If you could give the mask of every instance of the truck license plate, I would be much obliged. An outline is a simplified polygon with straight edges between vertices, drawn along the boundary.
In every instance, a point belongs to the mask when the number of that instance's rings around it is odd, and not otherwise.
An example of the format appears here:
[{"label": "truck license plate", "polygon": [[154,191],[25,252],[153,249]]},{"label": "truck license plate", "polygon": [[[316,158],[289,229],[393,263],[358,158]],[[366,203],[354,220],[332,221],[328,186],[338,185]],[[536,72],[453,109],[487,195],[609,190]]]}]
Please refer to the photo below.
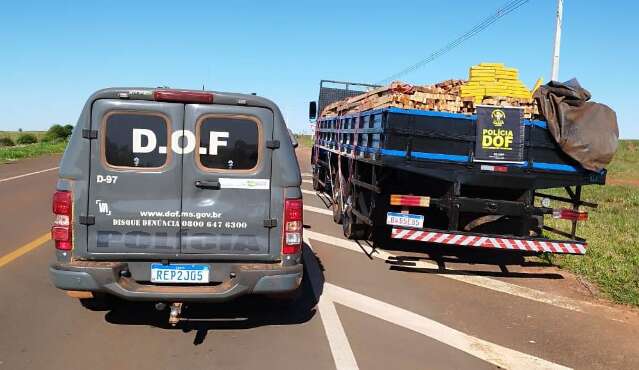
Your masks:
[{"label": "truck license plate", "polygon": [[424,220],[424,216],[420,215],[408,214],[388,212],[386,221],[387,225],[408,227],[423,228]]},{"label": "truck license plate", "polygon": [[158,283],[209,283],[209,266],[205,265],[186,264],[166,265],[158,263],[151,264],[151,282]]}]

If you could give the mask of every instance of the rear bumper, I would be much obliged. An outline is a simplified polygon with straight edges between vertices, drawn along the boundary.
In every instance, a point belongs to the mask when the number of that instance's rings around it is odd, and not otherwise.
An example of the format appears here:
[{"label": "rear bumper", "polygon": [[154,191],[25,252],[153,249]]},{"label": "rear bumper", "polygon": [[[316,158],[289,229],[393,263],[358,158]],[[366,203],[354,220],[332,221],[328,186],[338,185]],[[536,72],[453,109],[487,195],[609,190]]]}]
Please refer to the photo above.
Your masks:
[{"label": "rear bumper", "polygon": [[506,238],[496,235],[489,235],[455,231],[447,232],[443,232],[433,229],[413,229],[398,227],[392,227],[391,234],[391,238],[398,239],[442,244],[465,247],[510,250],[539,253],[569,254],[582,255],[586,253],[587,245],[585,242],[580,242],[571,240],[565,241],[536,238],[526,238],[512,237]]},{"label": "rear bumper", "polygon": [[202,286],[178,286],[156,285],[138,282],[131,278],[121,276],[121,272],[128,269],[127,263],[121,262],[76,261],[69,263],[55,263],[50,266],[50,277],[53,283],[57,288],[65,290],[100,292],[108,293],[126,300],[139,301],[225,301],[246,294],[257,294],[282,293],[294,290],[300,285],[304,268],[301,264],[286,266],[279,264],[253,263],[249,264],[234,264],[230,269],[235,276],[216,285]]}]

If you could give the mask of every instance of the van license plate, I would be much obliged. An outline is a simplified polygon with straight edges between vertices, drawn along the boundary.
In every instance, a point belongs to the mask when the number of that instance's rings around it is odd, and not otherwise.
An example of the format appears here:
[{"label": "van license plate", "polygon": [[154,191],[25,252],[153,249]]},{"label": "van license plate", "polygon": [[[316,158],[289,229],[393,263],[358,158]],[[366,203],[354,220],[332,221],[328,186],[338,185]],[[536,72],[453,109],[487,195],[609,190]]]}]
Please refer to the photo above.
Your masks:
[{"label": "van license plate", "polygon": [[387,225],[419,228],[423,228],[424,220],[424,215],[405,214],[401,213],[388,212],[386,221]]},{"label": "van license plate", "polygon": [[158,263],[151,264],[151,282],[158,283],[209,283],[209,266],[205,265],[183,264],[169,265],[165,265]]}]

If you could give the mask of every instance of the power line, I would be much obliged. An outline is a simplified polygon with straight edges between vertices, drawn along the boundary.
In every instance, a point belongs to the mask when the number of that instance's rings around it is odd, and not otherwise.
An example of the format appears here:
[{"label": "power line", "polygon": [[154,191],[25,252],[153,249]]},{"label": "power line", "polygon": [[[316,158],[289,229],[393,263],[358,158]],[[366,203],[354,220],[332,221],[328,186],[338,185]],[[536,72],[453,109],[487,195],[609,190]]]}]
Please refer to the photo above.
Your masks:
[{"label": "power line", "polygon": [[496,11],[489,16],[485,18],[471,29],[460,36],[443,47],[434,52],[427,57],[412,65],[378,82],[378,84],[384,84],[397,79],[420,68],[441,56],[447,53],[467,40],[471,38],[484,30],[501,18],[511,13],[528,2],[530,0],[512,0],[496,10]]}]

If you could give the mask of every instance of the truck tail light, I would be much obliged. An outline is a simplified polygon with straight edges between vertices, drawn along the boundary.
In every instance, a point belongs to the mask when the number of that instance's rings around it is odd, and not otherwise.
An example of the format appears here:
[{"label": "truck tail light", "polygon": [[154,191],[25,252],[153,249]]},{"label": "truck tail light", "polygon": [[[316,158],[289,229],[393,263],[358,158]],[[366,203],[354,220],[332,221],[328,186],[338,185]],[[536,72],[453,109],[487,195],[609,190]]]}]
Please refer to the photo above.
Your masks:
[{"label": "truck tail light", "polygon": [[153,94],[154,100],[158,101],[169,102],[191,103],[195,103],[212,104],[214,99],[214,94],[207,92],[188,91],[182,90],[170,90],[155,90]]},{"label": "truck tail light", "polygon": [[554,208],[552,218],[559,219],[575,221],[584,221],[588,220],[588,212],[581,212],[565,208],[561,208],[559,209],[555,209]]},{"label": "truck tail light", "polygon": [[392,194],[390,200],[390,204],[396,206],[406,206],[425,207],[429,207],[430,203],[430,197],[425,196],[421,196],[405,195]]},{"label": "truck tail light", "polygon": [[302,199],[285,199],[284,215],[283,238],[282,254],[286,255],[299,253],[301,251],[303,226],[303,203]]},{"label": "truck tail light", "polygon": [[72,201],[71,192],[67,191],[56,191],[53,196],[52,205],[52,210],[55,216],[54,223],[51,230],[51,236],[55,243],[56,249],[63,250],[71,250],[73,245],[72,242],[72,228],[71,224],[72,210]]}]

